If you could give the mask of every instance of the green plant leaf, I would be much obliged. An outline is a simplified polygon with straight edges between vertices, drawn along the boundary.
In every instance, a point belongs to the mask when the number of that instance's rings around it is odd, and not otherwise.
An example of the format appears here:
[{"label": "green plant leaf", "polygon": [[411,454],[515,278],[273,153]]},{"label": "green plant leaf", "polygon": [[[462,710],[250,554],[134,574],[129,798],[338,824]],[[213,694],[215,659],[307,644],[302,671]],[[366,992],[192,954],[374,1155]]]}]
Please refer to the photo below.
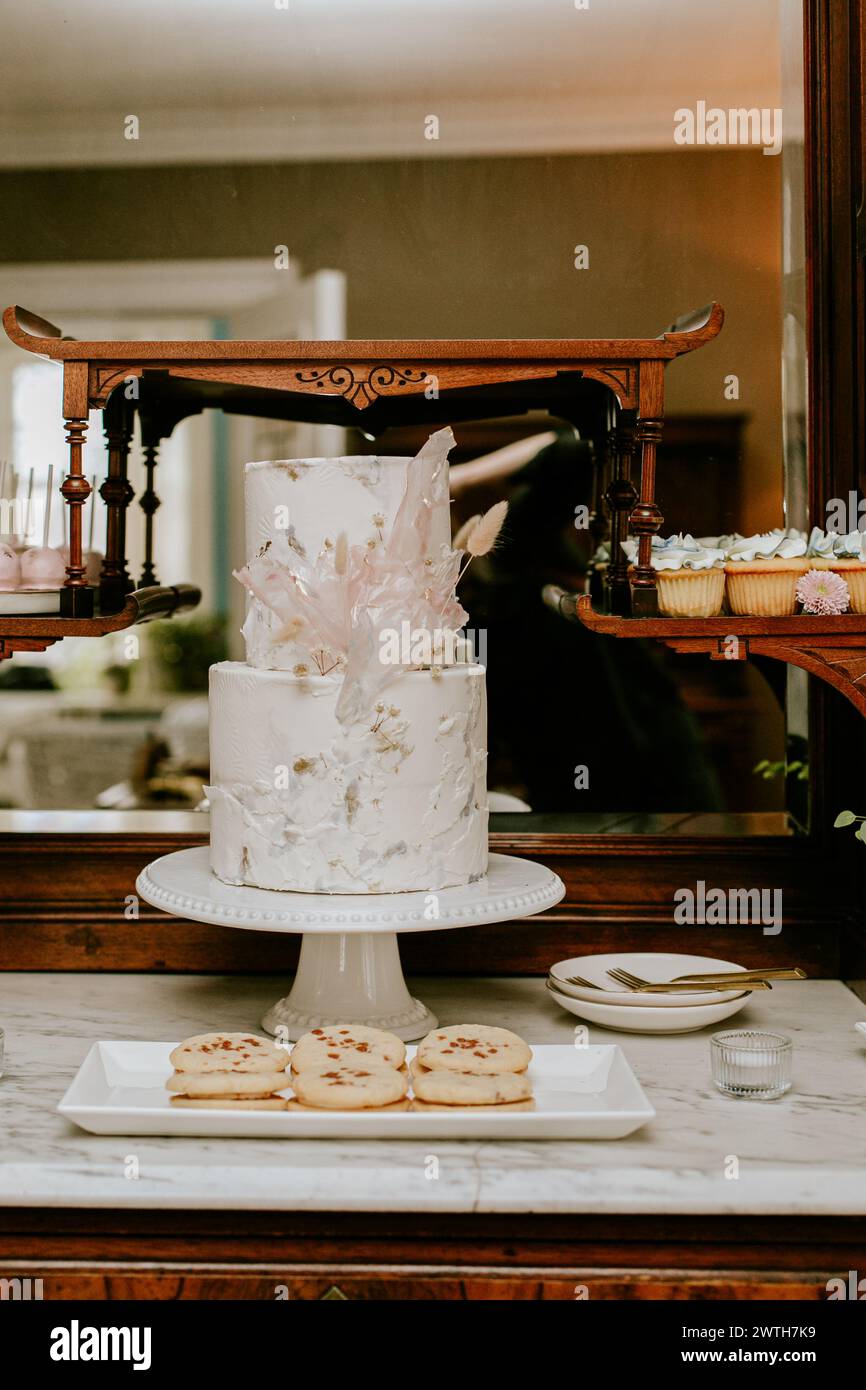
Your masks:
[{"label": "green plant leaf", "polygon": [[833,828],[840,828],[848,826],[855,823],[857,818],[853,812],[846,810],[838,814],[833,824]]}]

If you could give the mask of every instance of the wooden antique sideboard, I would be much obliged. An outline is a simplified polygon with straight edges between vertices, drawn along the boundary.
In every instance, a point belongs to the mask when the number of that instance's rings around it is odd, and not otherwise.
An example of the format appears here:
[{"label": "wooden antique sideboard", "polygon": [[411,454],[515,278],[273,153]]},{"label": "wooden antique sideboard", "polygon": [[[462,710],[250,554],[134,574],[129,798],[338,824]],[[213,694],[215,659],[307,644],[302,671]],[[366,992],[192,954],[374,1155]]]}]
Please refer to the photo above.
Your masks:
[{"label": "wooden antique sideboard", "polygon": [[[133,402],[147,452],[143,523],[151,540],[158,499],[158,444],[185,415],[210,405],[339,423],[444,422],[544,405],[595,441],[597,520],[609,524],[614,554],[630,517],[642,545],[634,584],[621,564],[611,567],[606,603],[555,592],[552,602],[613,641],[637,633],[717,657],[722,633],[709,620],[687,628],[656,616],[649,547],[661,520],[654,498],[664,364],[696,346],[710,351],[723,315],[713,307],[659,337],[624,342],[241,344],[75,343],[25,311],[6,311],[6,332],[20,347],[63,363],[71,466],[62,492],[70,508],[70,557],[63,611],[56,619],[0,619],[0,658],[78,634],[114,630],[195,602],[194,591],[158,582],[149,545],[143,575],[128,575],[124,530],[133,514],[125,469]],[[24,1194],[0,1209],[0,1276],[43,1278],[48,1297],[272,1298],[277,1283],[293,1298],[575,1298],[578,1284],[608,1298],[824,1298],[827,1278],[866,1268],[866,1215],[772,1214],[486,1211],[348,1210],[208,1210],[113,1202],[108,1168],[105,1201],[84,1206]],[[558,958],[595,950],[678,949],[757,963],[798,961],[815,981],[866,981],[864,847],[831,827],[839,809],[866,810],[866,619],[848,616],[831,620],[737,620],[742,657],[761,651],[810,672],[810,823],[808,833],[736,817],[574,818],[567,833],[492,824],[491,849],[542,860],[565,879],[567,895],[556,909],[532,921],[408,938],[403,953],[406,974],[485,978],[503,999]],[[175,976],[193,998],[208,999],[216,976],[270,976],[291,970],[297,948],[292,939],[185,924],[145,908],[128,913],[136,875],[154,857],[204,840],[200,820],[177,813],[86,816],[0,812],[0,992],[12,1012],[18,991],[44,973],[46,1001],[59,980],[75,981],[80,1019],[89,1024],[96,1004],[132,979],[142,1001]],[[817,521],[831,498],[866,494],[866,342],[862,7],[837,0],[805,0],[806,159],[809,326],[809,501]],[[743,927],[687,927],[671,921],[674,890],[699,878],[718,886],[782,889],[786,929],[778,938]],[[101,494],[109,515],[108,554],[98,587],[83,583],[80,510],[88,494],[80,449],[91,408],[104,408],[110,472]],[[38,1053],[32,1073],[45,1098],[57,1089],[47,1056]],[[575,1181],[592,1170],[591,1145],[574,1146]],[[9,1029],[6,1086],[15,1076],[17,1042]],[[110,1160],[121,1164],[129,1148],[119,1139]]]}]

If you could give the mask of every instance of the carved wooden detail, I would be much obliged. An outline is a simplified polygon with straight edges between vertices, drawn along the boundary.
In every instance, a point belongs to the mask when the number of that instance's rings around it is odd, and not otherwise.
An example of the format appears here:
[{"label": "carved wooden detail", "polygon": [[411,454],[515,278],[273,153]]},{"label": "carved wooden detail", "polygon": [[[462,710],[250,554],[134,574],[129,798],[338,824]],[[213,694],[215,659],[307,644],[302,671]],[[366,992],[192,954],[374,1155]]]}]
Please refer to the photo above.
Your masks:
[{"label": "carved wooden detail", "polygon": [[621,408],[630,409],[637,406],[637,386],[638,374],[634,368],[620,363],[588,366],[582,366],[581,375],[586,378],[595,380],[608,387],[616,396]]},{"label": "carved wooden detail", "polygon": [[89,373],[89,386],[90,404],[94,409],[104,406],[113,392],[131,378],[141,378],[143,367],[91,366]]},{"label": "carved wooden detail", "polygon": [[513,365],[505,363],[441,363],[433,361],[417,366],[406,363],[344,361],[334,362],[320,361],[302,365],[266,364],[253,366],[240,362],[213,364],[170,364],[167,369],[170,376],[191,381],[211,382],[309,395],[339,396],[360,411],[382,398],[408,394],[436,396],[440,390],[462,389],[529,380],[544,380],[570,368],[570,364],[561,362]]},{"label": "carved wooden detail", "polygon": [[382,364],[378,366],[360,368],[347,365],[336,365],[298,370],[291,373],[296,389],[312,391],[324,389],[342,396],[360,410],[371,404],[381,395],[396,392],[403,388],[419,390],[436,386],[436,376],[423,368]]},{"label": "carved wooden detail", "polygon": [[[178,378],[294,392],[340,396],[361,411],[383,397],[438,391],[442,389],[465,389],[520,381],[549,379],[564,371],[574,371],[579,377],[599,382],[614,393],[623,409],[637,405],[637,369],[621,363],[599,364],[557,360],[514,363],[509,359],[441,362],[431,358],[427,363],[391,362],[321,361],[292,366],[274,362],[253,365],[244,361],[211,363],[168,363],[168,374]],[[130,375],[136,374],[132,369],[96,368],[93,404],[98,404]]]}]

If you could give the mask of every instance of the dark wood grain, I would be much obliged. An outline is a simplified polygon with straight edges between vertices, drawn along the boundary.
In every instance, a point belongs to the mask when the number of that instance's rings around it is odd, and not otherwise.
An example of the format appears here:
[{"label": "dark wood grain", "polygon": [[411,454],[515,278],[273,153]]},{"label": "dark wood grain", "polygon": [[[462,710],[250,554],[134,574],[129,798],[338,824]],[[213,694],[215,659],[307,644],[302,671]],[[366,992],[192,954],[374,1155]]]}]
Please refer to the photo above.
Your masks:
[{"label": "dark wood grain", "polygon": [[742,1221],[719,1216],[494,1214],[209,1212],[16,1209],[0,1210],[0,1277],[42,1277],[47,1298],[275,1298],[280,1285],[295,1299],[319,1299],[335,1287],[346,1297],[367,1299],[616,1298],[638,1299],[737,1298],[825,1299],[827,1279],[866,1267],[866,1221],[862,1218],[751,1217]]},{"label": "dark wood grain", "polygon": [[[442,974],[545,974],[553,960],[603,950],[686,950],[760,965],[794,957],[813,975],[835,977],[839,971],[845,880],[831,898],[826,891],[821,858],[802,837],[758,835],[747,838],[668,834],[511,835],[491,835],[491,849],[542,861],[561,876],[567,887],[565,901],[552,911],[519,923],[491,924],[445,932],[410,934],[400,944],[406,970]],[[0,903],[0,969],[178,971],[224,973],[292,970],[297,958],[298,938],[263,932],[239,932],[176,919],[136,901],[137,918],[128,916],[137,873],[157,856],[204,842],[205,834],[151,832],[30,834],[23,854],[20,833],[0,832],[0,878],[6,889]],[[782,891],[784,929],[777,935],[764,935],[759,926],[680,925],[673,921],[675,891],[701,881],[718,888],[756,887]]]},{"label": "dark wood grain", "polygon": [[[636,1267],[609,1273],[580,1265],[557,1273],[533,1269],[517,1275],[511,1267],[493,1268],[373,1265],[361,1271],[345,1264],[287,1265],[248,1269],[239,1265],[201,1268],[190,1262],[140,1270],[133,1264],[112,1265],[110,1272],[99,1265],[27,1263],[20,1277],[41,1280],[45,1300],[120,1301],[160,1300],[165,1301],[318,1301],[328,1299],[371,1301],[505,1301],[646,1300],[657,1301],[782,1300],[789,1301],[826,1300],[828,1279],[836,1276],[835,1268],[792,1274],[771,1269],[754,1272],[725,1271],[702,1273],[674,1267],[662,1272]],[[0,1277],[13,1278],[17,1267],[3,1267]]]}]

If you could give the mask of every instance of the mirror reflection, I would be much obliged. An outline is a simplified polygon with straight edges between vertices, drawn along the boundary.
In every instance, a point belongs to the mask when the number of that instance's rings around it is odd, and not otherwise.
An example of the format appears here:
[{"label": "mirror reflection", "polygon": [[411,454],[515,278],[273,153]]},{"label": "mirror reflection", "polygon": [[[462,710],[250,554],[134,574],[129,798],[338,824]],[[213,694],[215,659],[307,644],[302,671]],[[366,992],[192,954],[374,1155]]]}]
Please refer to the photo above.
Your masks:
[{"label": "mirror reflection", "polygon": [[[189,10],[156,0],[145,11],[83,0],[72,35],[47,4],[23,12],[4,59],[2,293],[81,338],[523,338],[655,336],[682,313],[718,299],[727,313],[720,338],[669,367],[657,491],[665,537],[682,531],[701,538],[805,525],[802,105],[795,70],[802,43],[794,8],[771,0],[735,0],[721,9],[679,0],[621,0],[614,6],[495,0],[443,0],[408,11],[389,0],[252,8],[236,0],[206,8],[191,46]],[[468,574],[462,593],[488,669],[491,803],[495,829],[782,831],[786,807],[805,820],[806,723],[801,685],[767,663],[712,663],[648,644],[612,641],[565,622],[540,600],[545,583],[581,591],[604,561],[605,517],[587,447],[565,414],[507,409],[491,418],[454,421],[453,530],[503,496],[512,504],[503,544]],[[195,808],[207,773],[207,667],[242,652],[243,591],[231,575],[244,561],[242,466],[247,460],[417,451],[429,431],[416,425],[371,432],[205,412],[182,421],[159,449],[154,566],[161,580],[196,583],[204,597],[195,615],[95,640],[71,640],[0,663],[0,806],[19,809]],[[57,485],[66,472],[58,369],[5,343],[0,348],[1,540],[40,573],[67,542]],[[129,570],[143,577],[146,460],[138,437],[130,459]],[[96,568],[106,545],[103,506],[87,504],[83,536]],[[84,468],[97,489],[106,474],[105,439],[92,416]]]}]

